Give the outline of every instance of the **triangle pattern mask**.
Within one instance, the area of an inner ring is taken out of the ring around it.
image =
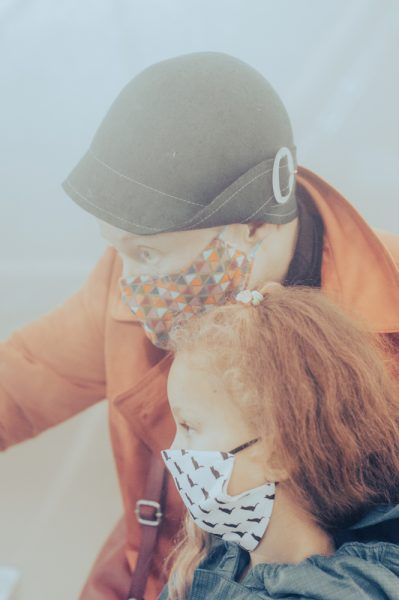
[[[254,251],[248,256],[242,250],[220,238],[224,230],[217,234],[189,266],[178,272],[160,276],[141,275],[134,277],[122,277],[119,281],[123,302],[127,304],[137,320],[141,322],[147,335],[153,344],[163,349],[168,349],[168,334],[175,319],[180,316],[187,318],[215,306],[224,304],[245,288],[252,268]]]

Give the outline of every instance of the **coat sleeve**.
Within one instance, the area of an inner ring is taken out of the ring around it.
[[[80,289],[55,309],[14,332],[4,341],[0,343],[0,450],[37,435],[46,429],[60,423],[104,398],[106,393],[104,350],[104,327],[109,291],[109,283],[116,252],[109,246],[99,260]]]

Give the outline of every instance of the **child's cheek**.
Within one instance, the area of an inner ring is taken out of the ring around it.
[[[226,490],[229,495],[233,496],[257,487],[264,484],[265,480],[261,469],[255,464],[242,457],[237,456],[229,482]]]

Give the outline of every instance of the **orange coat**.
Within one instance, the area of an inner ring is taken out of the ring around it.
[[[108,247],[81,289],[53,311],[16,331],[0,346],[0,450],[34,436],[105,398],[109,401],[110,432],[126,515],[117,525],[98,557],[81,596],[82,600],[119,600],[126,597],[130,581],[130,568],[134,568],[141,531],[134,513],[136,500],[141,498],[151,452],[158,452],[169,445],[174,435],[174,427],[167,403],[166,380],[172,355],[153,346],[120,297],[118,282],[122,267],[121,259],[113,248]],[[313,199],[324,222],[325,230],[322,269],[322,290],[345,309],[366,318],[372,331],[391,334],[399,341],[399,263],[399,240],[395,235],[374,232],[347,201],[327,183],[306,168],[298,167],[298,186],[303,186]],[[159,576],[163,560],[171,546],[171,540],[181,519],[183,506],[173,484],[169,478],[167,507],[160,531],[160,536],[145,599],[154,600],[165,582]]]

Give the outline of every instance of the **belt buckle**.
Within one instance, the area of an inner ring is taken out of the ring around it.
[[[161,506],[159,502],[143,499],[139,499],[136,503],[135,513],[138,521],[141,525],[158,526],[162,519],[162,515]],[[151,507],[156,509],[155,514],[155,520],[142,517],[141,515],[140,508],[143,506]]]

